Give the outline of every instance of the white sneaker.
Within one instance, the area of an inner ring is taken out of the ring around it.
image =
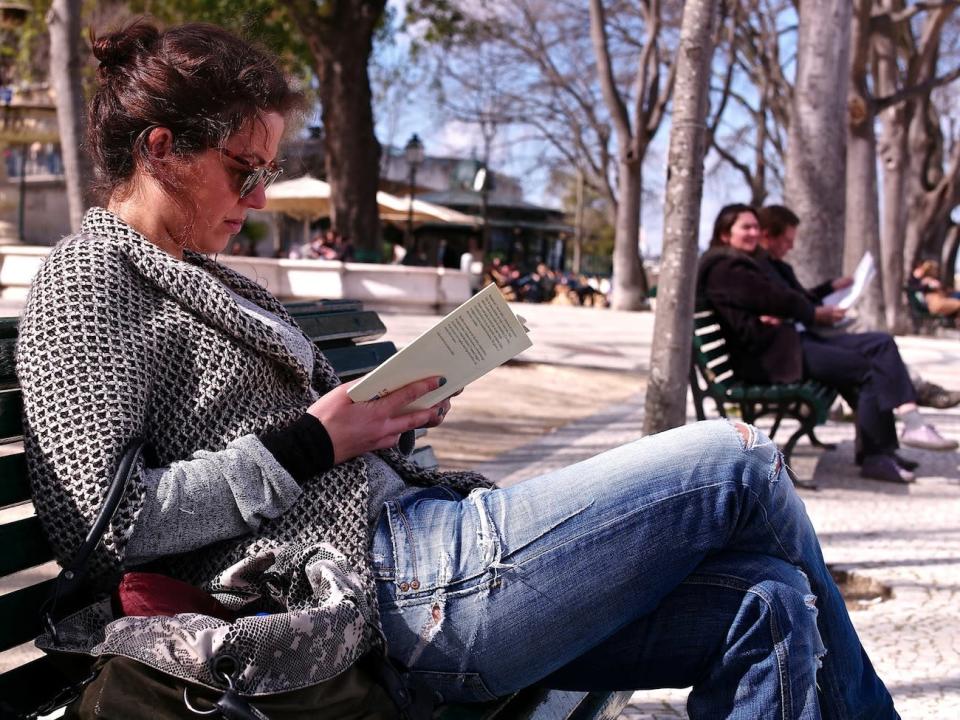
[[[942,437],[932,425],[926,424],[918,428],[911,430],[907,430],[901,435],[900,442],[905,445],[916,448],[939,451],[950,451],[958,449],[958,442],[954,440]]]

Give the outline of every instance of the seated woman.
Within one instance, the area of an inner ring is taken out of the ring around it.
[[[265,205],[265,188],[280,173],[276,157],[289,115],[303,102],[268,54],[211,25],[187,25],[162,32],[140,22],[94,42],[100,85],[91,104],[88,140],[106,196],[106,207],[88,211],[81,232],[57,245],[35,280],[21,324],[17,366],[24,393],[27,454],[38,512],[60,557],[68,559],[82,542],[123,449],[136,437],[146,439],[147,452],[95,558],[95,581],[146,562],[192,584],[205,585],[223,568],[262,550],[324,542],[334,545],[350,565],[356,593],[332,597],[333,610],[364,595],[372,609],[359,635],[333,624],[303,645],[308,653],[383,651],[446,702],[487,700],[532,684],[597,690],[693,686],[688,705],[691,718],[898,718],[891,696],[871,666],[822,557],[818,540],[775,445],[751,426],[723,421],[700,423],[639,440],[571,467],[501,490],[474,473],[440,473],[417,469],[397,449],[408,430],[442,423],[451,402],[410,413],[402,408],[444,381],[431,376],[374,401],[353,404],[328,363],[269,292],[212,260],[239,230],[248,211]],[[106,626],[115,634],[137,634],[149,617],[129,617]]]
[[[923,300],[928,310],[931,314],[949,317],[956,317],[960,312],[960,294],[948,291],[939,280],[939,265],[935,261],[925,260],[918,264],[913,270],[907,284],[908,291],[922,293]]]
[[[894,412],[904,421],[903,444],[934,450],[953,450],[958,443],[943,438],[918,413],[914,387],[893,339],[888,333],[845,333],[822,336],[813,331],[818,326],[831,326],[844,316],[843,309],[816,304],[816,298],[785,281],[782,272],[771,268],[770,257],[758,246],[762,229],[755,209],[739,204],[723,207],[716,220],[709,250],[699,260],[696,295],[715,309],[726,332],[735,368],[742,379],[759,383],[794,382],[807,377],[837,388],[856,411],[861,474],[865,477],[892,482],[913,482],[916,464],[895,454],[898,446]],[[800,322],[806,330],[798,331],[795,325]]]

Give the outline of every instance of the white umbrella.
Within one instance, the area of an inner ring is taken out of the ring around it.
[[[284,213],[303,222],[303,243],[310,241],[310,223],[320,218],[329,216],[331,211],[331,188],[327,182],[308,176],[275,183],[266,190],[266,211]],[[420,200],[412,199],[413,219],[414,224],[435,223],[453,224],[478,227],[482,224],[482,219],[475,216],[464,214],[446,207]],[[411,202],[409,196],[403,198],[381,191],[376,196],[381,220],[401,223],[408,221]]]
[[[308,222],[330,215],[330,184],[307,175],[291,180],[277,182],[267,188],[265,210],[273,212],[283,212],[295,218]]]
[[[412,199],[413,223],[442,223],[473,226],[478,226],[482,224],[482,218],[462,213],[443,206],[421,200]],[[381,191],[377,195],[377,200],[380,211],[380,219],[396,222],[404,222],[408,220],[411,200],[409,196],[400,197]]]

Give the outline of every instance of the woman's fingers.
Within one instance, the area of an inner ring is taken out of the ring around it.
[[[390,410],[390,414],[394,415],[421,397],[445,384],[447,380],[438,376],[413,382],[390,393],[376,402],[381,403]]]

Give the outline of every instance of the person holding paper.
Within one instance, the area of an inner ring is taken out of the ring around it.
[[[957,442],[943,438],[918,412],[913,384],[890,334],[872,333],[818,335],[816,327],[833,326],[846,315],[844,309],[818,304],[818,297],[835,288],[833,281],[809,292],[800,285],[791,267],[782,260],[792,245],[799,219],[787,209],[777,206],[758,212],[746,205],[732,205],[721,210],[716,222],[710,250],[701,258],[698,274],[698,295],[714,307],[727,333],[735,366],[744,379],[759,382],[793,382],[807,377],[837,388],[857,412],[858,459],[863,477],[892,482],[913,482],[916,464],[897,454],[896,413],[906,426],[900,441],[907,445],[937,450],[955,450]],[[848,285],[845,278],[836,285]]]

